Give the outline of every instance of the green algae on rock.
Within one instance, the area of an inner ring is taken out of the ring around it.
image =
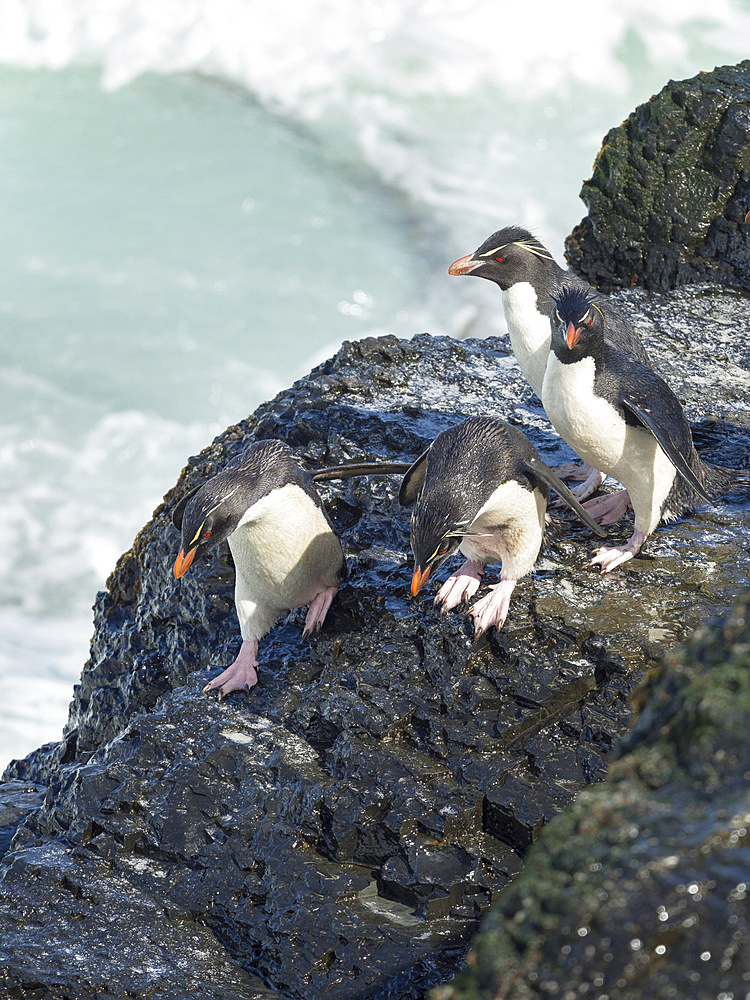
[[[724,621],[698,630],[688,645],[667,655],[635,694],[639,717],[602,784],[581,794],[570,808],[549,825],[533,848],[524,873],[485,920],[468,959],[469,970],[432,994],[433,1000],[536,1000],[543,997],[606,997],[610,1000],[686,997],[697,1000],[744,996],[750,986],[750,923],[747,900],[750,865],[750,802],[748,764],[750,753],[750,596],[747,592]]]
[[[671,82],[606,135],[591,177],[582,187],[581,197],[590,212],[566,240],[566,256],[572,268],[602,292],[635,285],[663,291],[688,282],[712,280],[750,292],[750,227],[743,221],[750,207],[750,60],[734,66],[721,67],[685,81]]]

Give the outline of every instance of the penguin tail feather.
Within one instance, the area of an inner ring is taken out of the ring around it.
[[[729,494],[750,492],[750,471],[742,469],[735,469],[718,466],[699,460],[699,465],[693,467],[696,474],[702,483],[707,493],[715,502]],[[674,484],[676,488],[669,503],[669,511],[664,513],[665,519],[669,520],[706,503],[705,499],[681,479]]]
[[[716,499],[735,492],[750,492],[750,471],[743,469],[735,469],[712,465],[704,462],[701,466],[705,476],[706,488],[710,495]]]
[[[556,552],[555,546],[569,531],[571,522],[555,516],[548,512],[545,515],[545,524],[544,524],[542,541],[539,554],[550,555]]]

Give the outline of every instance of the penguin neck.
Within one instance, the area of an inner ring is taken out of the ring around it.
[[[582,362],[590,363],[594,372],[597,373],[601,370],[604,358],[604,344],[597,341],[589,342],[585,347],[579,343],[571,349],[557,337],[551,341],[549,353],[555,356],[562,365],[576,365]]]
[[[504,311],[510,338],[511,346],[519,366],[536,394],[541,398],[542,389],[550,344],[550,325],[549,316],[543,307],[540,311],[539,292],[530,281],[521,281],[515,283],[507,289],[502,290]]]

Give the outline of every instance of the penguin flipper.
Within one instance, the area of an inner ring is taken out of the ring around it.
[[[411,469],[412,465],[408,463],[390,462],[380,463],[355,463],[325,468],[316,472],[312,476],[313,482],[319,482],[333,480],[338,480],[375,475],[388,475],[397,474],[402,475]]]
[[[567,504],[587,527],[600,537],[606,537],[606,532],[591,516],[579,502],[570,490],[541,459],[536,456],[524,459],[523,465],[530,475],[544,482],[557,493],[560,498]]]
[[[686,446],[692,447],[692,440],[686,421],[687,440],[675,440],[676,435],[670,435],[668,428],[675,423],[667,418],[672,414],[660,412],[654,405],[660,399],[656,395],[647,407],[628,399],[623,399],[623,406],[628,410],[649,430],[684,481],[708,503],[713,505],[714,501],[707,492],[705,487],[689,464],[684,453]]]
[[[399,501],[402,506],[407,506],[412,504],[416,501],[423,489],[427,470],[427,460],[430,449],[429,447],[407,470],[402,481],[399,493]]]
[[[188,503],[201,488],[203,483],[183,496],[173,508],[171,517],[173,526],[181,531],[184,512]]]

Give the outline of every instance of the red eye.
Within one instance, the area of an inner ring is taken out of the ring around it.
[[[505,259],[501,256],[495,258],[497,262],[503,262],[504,260]]]
[[[587,324],[588,327],[591,327],[593,323],[594,318],[595,317],[591,316],[588,321]]]
[[[205,532],[204,532],[202,537],[205,538],[210,538],[211,536],[211,532],[209,531]]]

